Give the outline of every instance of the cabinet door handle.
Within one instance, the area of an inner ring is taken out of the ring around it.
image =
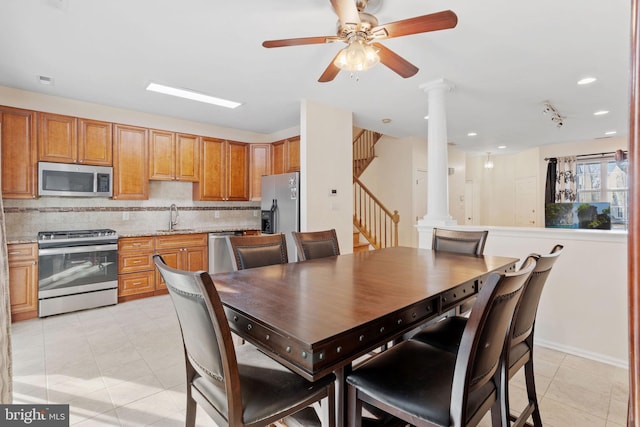
[[[8,253],[10,255],[19,255],[23,253],[20,251],[13,251]]]

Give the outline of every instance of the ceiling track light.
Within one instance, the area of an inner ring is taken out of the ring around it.
[[[559,128],[563,126],[563,122],[564,118],[557,110],[557,109],[550,104],[547,100],[544,104],[543,114],[549,115],[551,117],[551,121]]]

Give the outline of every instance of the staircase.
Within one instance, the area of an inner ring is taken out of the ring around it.
[[[355,228],[354,235],[354,252],[358,252],[372,248],[377,249],[394,246],[398,246],[398,229],[399,215],[397,210],[391,213],[359,179],[362,173],[375,157],[374,149],[375,143],[383,136],[379,133],[367,130],[361,130],[355,137],[353,143],[353,168],[354,208],[353,223]]]

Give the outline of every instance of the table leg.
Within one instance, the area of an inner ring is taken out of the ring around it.
[[[347,409],[346,377],[352,372],[352,366],[349,364],[334,371],[336,378],[336,388],[335,392],[336,398],[336,416],[337,418],[336,427],[345,427],[347,424]]]

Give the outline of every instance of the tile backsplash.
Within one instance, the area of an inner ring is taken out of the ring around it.
[[[260,202],[198,202],[191,200],[192,184],[183,182],[161,181],[150,181],[150,199],[138,201],[124,201],[98,198],[43,197],[33,200],[5,199],[4,204],[7,237],[36,235],[38,231],[53,230],[110,228],[120,231],[150,231],[166,229],[169,223],[169,206],[174,203],[178,206],[179,216],[177,228],[197,228],[204,227],[238,229],[260,229]]]

